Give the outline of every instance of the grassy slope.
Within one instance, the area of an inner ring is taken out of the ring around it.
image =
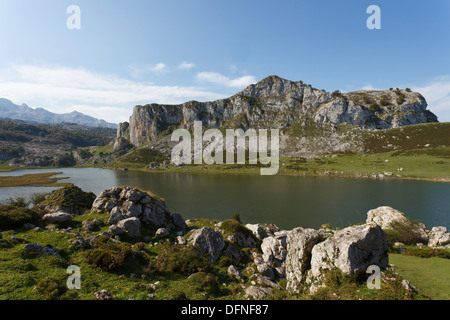
[[[450,300],[450,260],[435,257],[429,258],[423,258],[412,256],[407,256],[399,254],[390,254],[389,257],[390,264],[394,265],[397,271],[419,289],[422,294],[431,298],[431,299],[446,300]]]

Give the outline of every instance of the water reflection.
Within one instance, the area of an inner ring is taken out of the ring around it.
[[[276,224],[283,228],[290,229],[299,226],[317,228],[325,222],[333,226],[342,227],[365,221],[367,211],[382,205],[391,206],[406,213],[408,217],[421,221],[429,227],[440,225],[450,228],[449,221],[450,211],[450,184],[425,182],[421,181],[346,179],[319,177],[267,176],[204,175],[198,174],[154,173],[131,171],[120,171],[91,168],[69,168],[67,169],[42,169],[30,171],[32,173],[45,172],[63,172],[62,176],[69,176],[68,182],[72,182],[86,191],[91,191],[97,194],[103,189],[121,185],[129,185],[152,191],[165,199],[166,203],[171,210],[181,213],[186,219],[203,217],[221,220],[232,217],[233,213],[239,213],[245,223],[267,222]],[[0,201],[16,195],[30,195],[36,192],[42,192],[43,188],[23,187],[0,188]],[[15,175],[30,173],[26,170],[12,173]],[[11,173],[0,173],[7,176]]]

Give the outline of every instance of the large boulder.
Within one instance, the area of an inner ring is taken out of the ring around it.
[[[311,275],[313,279],[320,279],[325,270],[337,268],[345,274],[354,274],[359,275],[365,273],[370,265],[376,265],[382,268],[388,267],[388,245],[386,236],[381,227],[373,223],[348,227],[338,232],[333,236],[317,244],[312,248],[311,255]]]
[[[425,225],[413,222],[405,216],[402,212],[387,206],[382,206],[375,209],[373,209],[367,212],[367,216],[366,223],[374,223],[380,226],[384,231],[391,230],[397,233],[397,237],[401,238],[397,240],[410,244],[419,242],[428,243],[428,234]]]
[[[141,224],[139,219],[135,217],[130,217],[132,218],[124,219],[122,220],[117,223],[117,227],[119,227],[123,229],[130,237],[140,237],[141,233],[140,232],[140,228]]]
[[[45,222],[52,223],[57,223],[55,224],[63,223],[67,223],[71,221],[73,217],[71,214],[64,212],[53,212],[55,213],[51,213],[45,214],[42,218]]]
[[[290,231],[287,235],[287,239],[286,270],[287,290],[291,292],[298,292],[298,287],[305,279],[306,271],[310,269],[311,265],[311,253],[315,245],[320,241],[321,237],[319,231],[312,229],[297,228]]]
[[[208,253],[208,259],[213,263],[217,261],[220,255],[220,253],[225,246],[225,242],[222,234],[218,231],[208,227],[204,227],[193,231],[188,240],[189,244],[196,246],[201,254]]]

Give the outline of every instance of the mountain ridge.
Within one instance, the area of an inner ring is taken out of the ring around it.
[[[438,122],[437,118],[431,111],[427,110],[427,103],[424,97],[418,92],[413,92],[409,89],[369,90],[364,90],[342,93],[337,90],[332,93],[314,88],[302,81],[291,81],[275,75],[271,75],[233,95],[227,98],[208,102],[189,101],[184,103],[175,105],[155,104],[139,105],[135,107],[129,121],[119,124],[117,138],[125,139],[136,147],[155,140],[177,128],[185,128],[192,129],[194,121],[202,121],[205,127],[214,128],[240,128],[245,130],[249,128],[282,129],[298,124],[303,126],[314,125],[330,126],[345,125],[350,125],[365,129],[388,129],[413,124]]]
[[[77,111],[73,111],[69,113],[60,114],[51,112],[41,107],[33,108],[24,103],[20,105],[15,104],[11,101],[5,98],[0,98],[0,119],[20,120],[32,123],[48,124],[71,123],[94,127],[117,128],[117,124],[107,122],[107,121],[89,116]]]

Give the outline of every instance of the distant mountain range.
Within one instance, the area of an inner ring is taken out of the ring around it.
[[[79,112],[75,111],[69,113],[61,114],[54,113],[42,108],[32,108],[25,104],[17,105],[7,99],[0,98],[0,119],[15,120],[20,120],[33,123],[49,124],[68,123],[72,123],[86,126],[112,128],[117,128],[117,124],[107,122],[101,119],[97,119]]]

